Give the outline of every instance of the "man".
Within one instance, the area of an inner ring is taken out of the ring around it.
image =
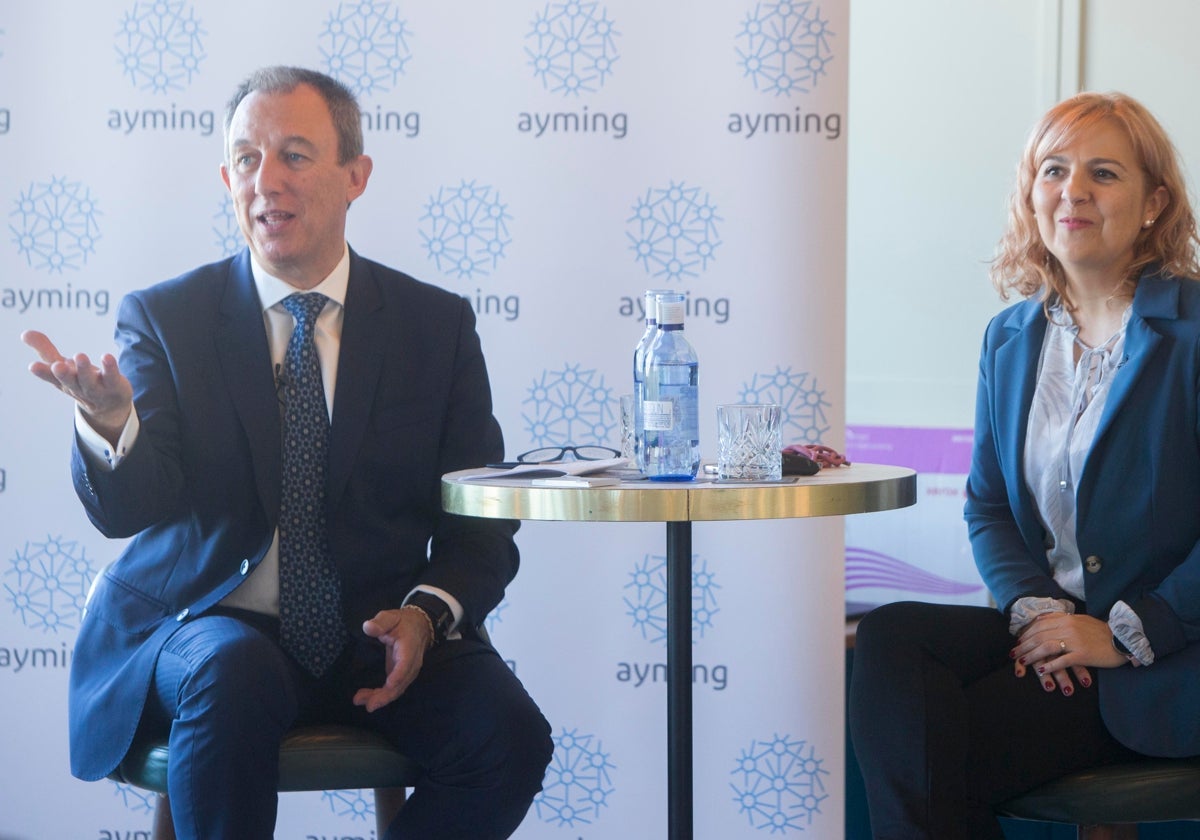
[[[118,764],[139,731],[170,731],[169,794],[180,838],[270,838],[274,830],[279,738],[296,723],[337,721],[375,728],[428,769],[387,838],[504,838],[516,829],[537,792],[552,752],[549,726],[511,671],[475,631],[517,571],[516,523],[453,516],[440,511],[440,475],[501,459],[503,446],[472,311],[464,300],[357,256],[345,242],[346,210],[366,189],[373,162],[363,154],[358,106],[349,90],[321,73],[277,66],[253,74],[226,107],[224,178],[249,250],[125,298],[118,317],[119,358],[63,357],[47,336],[31,331],[22,337],[39,355],[30,371],[75,399],[77,420],[72,465],[76,490],[94,524],[108,537],[133,537],[123,555],[96,580],[77,641],[70,682],[71,771],[87,781],[104,777]]]

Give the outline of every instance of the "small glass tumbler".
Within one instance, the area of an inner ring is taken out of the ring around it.
[[[717,406],[718,457],[717,464],[718,480],[735,481],[779,481],[782,477],[782,454],[781,407],[775,404],[726,404]]]
[[[636,431],[635,426],[635,412],[634,395],[630,394],[620,395],[620,457],[629,459],[632,463],[636,457],[635,446]]]

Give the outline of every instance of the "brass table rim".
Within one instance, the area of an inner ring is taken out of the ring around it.
[[[908,467],[855,463],[848,466],[825,469],[813,476],[800,477],[793,483],[765,484],[727,484],[704,481],[678,482],[623,481],[620,485],[601,487],[533,487],[529,479],[487,478],[503,473],[499,470],[473,469],[449,473],[442,478],[442,505],[448,512],[479,517],[550,521],[611,521],[644,522],[723,521],[848,515],[907,507],[916,503],[916,472]]]

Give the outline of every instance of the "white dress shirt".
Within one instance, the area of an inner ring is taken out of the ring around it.
[[[1132,308],[1126,308],[1119,331],[1098,347],[1090,348],[1077,341],[1078,327],[1059,303],[1051,306],[1028,423],[1023,465],[1026,483],[1035,503],[1035,510],[1052,541],[1045,550],[1054,580],[1073,597],[1085,601],[1084,572],[1076,537],[1076,484],[1090,452],[1116,374],[1124,356],[1125,335]],[[1139,617],[1123,600],[1115,602],[1108,619],[1110,628],[1144,665],[1154,660]],[[1011,609],[1011,628],[1015,634],[1037,614],[1048,611],[1074,612],[1074,605],[1070,601],[1039,598],[1021,598]],[[1073,357],[1077,343],[1082,351],[1077,362]]]
[[[1078,362],[1073,358],[1078,328],[1060,305],[1053,306],[1043,345],[1035,392],[1029,415],[1024,460],[1026,482],[1047,532],[1055,539],[1046,550],[1055,581],[1074,597],[1084,601],[1083,569],[1076,539],[1076,484],[1090,450],[1124,349],[1125,327],[1131,311],[1126,308],[1120,330],[1099,348],[1083,348]]]

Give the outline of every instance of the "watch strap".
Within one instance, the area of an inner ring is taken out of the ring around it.
[[[421,590],[414,592],[406,599],[404,606],[410,606],[415,607],[423,611],[429,619],[433,632],[433,640],[435,644],[444,641],[454,624],[454,617],[453,612],[448,604],[437,596]]]

